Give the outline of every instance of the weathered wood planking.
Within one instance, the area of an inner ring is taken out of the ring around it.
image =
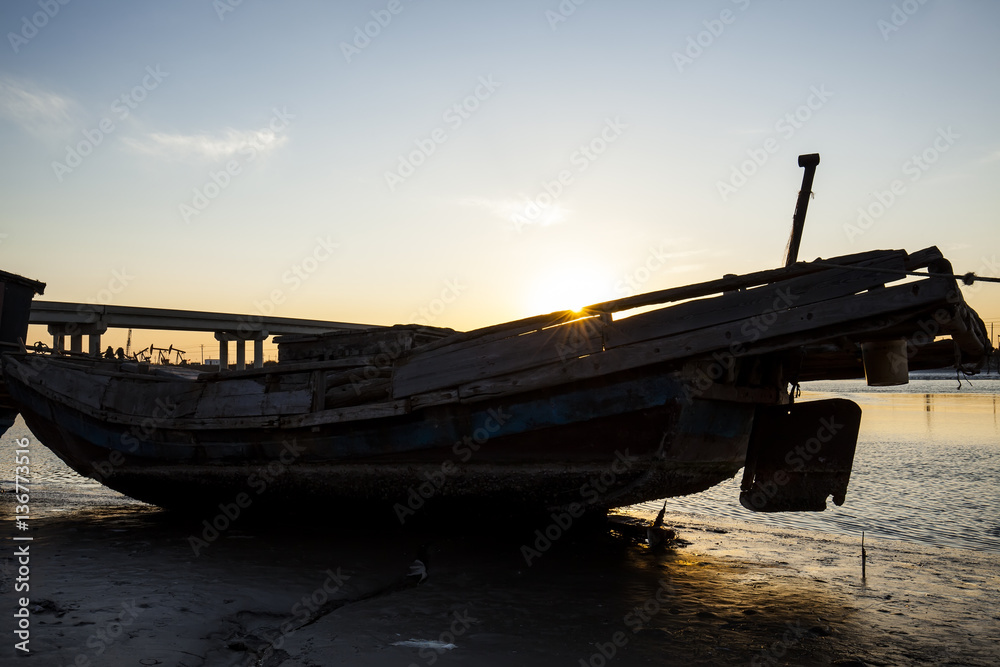
[[[557,311],[552,313],[530,317],[480,328],[472,331],[456,333],[440,340],[429,343],[418,348],[421,354],[433,352],[445,348],[451,350],[458,349],[467,345],[474,345],[486,342],[520,335],[567,323],[576,320],[594,316],[574,311]]]
[[[73,398],[80,404],[97,409],[102,408],[103,398],[111,379],[107,376],[97,375],[87,372],[84,368],[74,367],[84,371],[79,373],[68,373],[53,375],[39,372],[35,377],[35,382],[45,387],[54,393]]]
[[[321,361],[286,363],[277,364],[257,369],[235,370],[208,372],[202,372],[196,381],[210,383],[223,379],[237,378],[246,379],[277,374],[285,374],[297,372],[311,372],[318,369],[335,370],[353,369],[375,364],[376,357],[371,355],[364,355],[349,358]]]
[[[391,382],[390,378],[375,378],[375,379],[342,385],[327,389],[325,397],[325,406],[327,409],[362,403],[374,400],[385,400],[390,398]]]
[[[734,345],[740,346],[734,354],[758,354],[844,335],[873,331],[914,316],[945,303],[955,288],[954,280],[926,279],[920,282],[910,283],[796,308],[785,314],[751,341],[742,334],[740,322],[723,324],[658,340],[641,342],[608,349],[602,353],[551,364],[519,373],[467,383],[458,388],[462,400],[477,400],[546,388],[563,383],[586,379],[656,363],[674,361],[719,350],[732,350]],[[798,342],[789,339],[796,336],[802,339]]]
[[[415,325],[397,325],[392,327],[383,327],[359,331],[340,331],[314,335],[281,336],[275,339],[279,352],[279,362],[312,361],[334,359],[347,359],[359,356],[374,356],[383,355],[396,356],[416,346],[431,342],[455,333],[453,330]]]
[[[435,405],[439,405],[456,402],[461,398],[457,389],[452,390],[440,391],[417,395],[410,398],[410,406],[412,410],[415,410]]]
[[[381,418],[402,415],[409,412],[409,400],[396,400],[380,403],[346,407],[315,412],[307,414],[284,417],[280,420],[280,427],[289,429],[316,426],[325,424]]]
[[[943,259],[943,255],[935,245],[915,252],[908,255],[906,262],[906,270],[911,271],[926,267],[931,263]]]
[[[592,318],[510,338],[495,340],[446,352],[442,350],[437,354],[415,356],[397,367],[393,376],[393,398],[400,398],[413,394],[455,387],[466,382],[532,368],[563,359],[600,352],[604,347],[603,328],[600,319]]]
[[[728,322],[744,321],[756,316],[763,316],[818,302],[858,293],[904,277],[905,253],[899,252],[864,265],[885,270],[899,270],[900,274],[868,273],[851,269],[831,269],[775,284],[726,294],[717,297],[689,302],[639,315],[614,322],[607,332],[606,347],[612,347],[653,339]]]
[[[194,419],[199,419],[222,416],[233,417],[231,416],[261,415],[265,388],[263,384],[251,379],[242,380],[222,380],[206,386],[194,415]]]
[[[167,383],[149,383],[128,377],[120,377],[111,383],[105,395],[103,405],[107,410],[126,415],[151,415],[155,409],[157,415],[178,418],[193,417],[200,403],[206,385],[199,383],[179,381]]]
[[[302,414],[310,411],[312,404],[312,391],[308,389],[300,389],[298,390],[267,392],[262,403],[262,414],[274,414],[281,415]]]
[[[827,269],[775,284],[686,303],[620,320],[607,327],[597,318],[577,321],[537,332],[475,344],[465,344],[457,349],[441,348],[426,354],[418,353],[397,367],[393,380],[393,396],[397,398],[460,386],[484,379],[542,366],[555,361],[595,354],[605,349],[700,329],[729,322],[743,322],[748,318],[848,295],[883,285],[886,281],[902,278],[904,274],[868,273],[852,269]],[[901,251],[885,251],[874,259],[865,260],[865,266],[904,271],[906,254]]]
[[[788,267],[760,271],[739,276],[731,276],[695,284],[661,290],[596,304],[584,308],[582,312],[572,311],[559,311],[455,334],[446,338],[420,347],[416,352],[425,353],[444,348],[457,349],[468,344],[518,335],[558,325],[585,317],[592,317],[601,313],[612,313],[651,305],[704,297],[728,291],[739,290],[822,271],[829,269],[810,263],[800,262]],[[836,257],[823,261],[841,264],[855,264],[878,259],[890,253],[906,253],[898,250],[877,250]]]

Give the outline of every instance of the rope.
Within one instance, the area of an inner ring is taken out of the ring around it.
[[[979,281],[1000,283],[1000,278],[992,277],[978,276],[973,272],[969,272],[965,274],[955,274],[909,271],[898,269],[885,269],[852,265],[843,265],[820,261],[809,262],[818,266],[833,268],[848,269],[861,271],[908,275],[924,277],[939,277],[960,280],[967,286],[971,286],[974,282]]]

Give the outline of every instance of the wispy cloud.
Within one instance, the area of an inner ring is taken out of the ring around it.
[[[75,100],[46,90],[28,81],[18,79],[5,75],[0,75],[0,117],[12,122],[34,137],[48,141],[56,141],[63,140],[77,129],[75,119],[79,112],[79,106]]]
[[[272,151],[286,144],[288,140],[287,134],[279,134],[268,129],[248,131],[227,128],[218,134],[174,134],[154,132],[146,134],[140,138],[123,138],[124,144],[135,152],[165,159],[178,160],[190,159],[216,161],[228,159],[242,153],[258,155]]]
[[[563,222],[567,220],[572,210],[563,206],[557,201],[547,200],[541,204],[522,194],[520,198],[493,200],[482,198],[466,198],[460,201],[462,205],[484,208],[494,215],[512,222],[516,228],[528,224],[536,224],[543,227]]]
[[[996,150],[980,159],[981,163],[991,163],[1000,160],[1000,150]]]

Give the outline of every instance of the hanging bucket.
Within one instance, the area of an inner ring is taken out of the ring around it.
[[[866,380],[868,386],[889,386],[904,385],[908,383],[908,371],[907,344],[905,339],[867,342],[862,343],[862,354]]]

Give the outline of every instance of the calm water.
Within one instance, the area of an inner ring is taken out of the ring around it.
[[[801,401],[838,396],[860,403],[864,415],[846,504],[820,513],[755,514],[744,509],[738,501],[740,475],[701,494],[668,500],[669,510],[735,518],[778,527],[797,527],[859,537],[861,532],[881,537],[972,549],[1000,552],[1000,379],[995,375],[958,388],[956,379],[916,380],[903,387],[873,389],[865,386],[862,380],[804,384]],[[20,419],[0,440],[0,486],[5,492],[13,488],[15,438],[29,438],[32,461],[32,514],[40,517],[86,506],[139,504],[74,473],[36,440]],[[4,495],[0,513],[11,512],[10,495]],[[651,502],[642,506],[655,511],[661,503]]]
[[[723,516],[776,527],[799,527],[843,535],[868,534],[886,538],[972,549],[1000,552],[1000,380],[995,376],[964,382],[960,391],[956,379],[914,380],[907,385],[888,388],[868,388],[863,381],[816,382],[804,384],[801,401],[843,396],[860,404],[863,415],[853,470],[845,504],[838,508],[830,502],[825,512],[757,514],[744,509],[738,502],[740,475],[705,492],[668,501],[668,509],[712,516]],[[658,509],[659,503],[644,503],[643,509]]]

